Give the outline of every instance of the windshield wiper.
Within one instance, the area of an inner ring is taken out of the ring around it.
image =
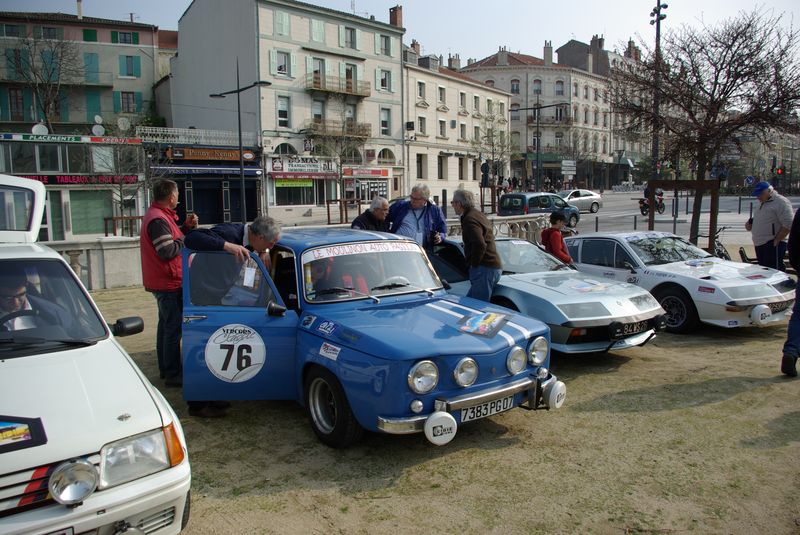
[[[560,264],[555,266],[550,270],[556,271],[562,269],[571,269],[569,265],[565,264]]]
[[[358,291],[351,287],[331,287],[320,290],[311,292],[314,297],[318,296],[342,293],[352,293],[372,299],[375,303],[379,303],[380,299],[375,296],[365,293]]]
[[[410,283],[400,283],[394,282],[396,283],[392,283],[376,286],[370,289],[370,291],[390,289],[393,289],[403,287],[411,286]]]
[[[49,344],[58,344],[82,347],[94,345],[98,342],[95,340],[73,339],[50,339],[41,337],[23,336],[12,336],[0,338],[0,344],[12,344],[22,346]]]

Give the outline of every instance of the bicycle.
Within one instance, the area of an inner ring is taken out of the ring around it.
[[[717,257],[727,260],[732,260],[731,256],[725,247],[720,240],[719,237],[722,232],[730,227],[724,226],[719,228],[718,228],[714,236],[714,250],[712,254]],[[697,234],[697,238],[707,238],[710,236],[708,235]]]

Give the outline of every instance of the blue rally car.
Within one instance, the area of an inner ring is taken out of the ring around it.
[[[295,399],[307,408],[312,428],[322,442],[333,447],[346,447],[358,440],[364,429],[394,434],[423,432],[431,443],[443,446],[454,438],[458,425],[518,407],[532,409],[561,407],[566,394],[565,385],[549,372],[549,331],[544,323],[487,303],[447,294],[422,249],[414,242],[394,235],[346,229],[289,229],[272,250],[269,272],[255,255],[243,264],[227,253],[185,251],[183,297],[184,396],[188,400],[223,399]]]

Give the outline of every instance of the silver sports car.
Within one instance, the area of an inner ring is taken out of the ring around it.
[[[497,238],[496,245],[503,264],[503,275],[495,289],[492,302],[520,312],[545,322],[551,329],[551,348],[564,353],[585,353],[627,348],[647,344],[664,325],[664,311],[650,293],[632,284],[609,281],[580,273],[526,240],[510,238]],[[430,259],[439,276],[450,285],[450,292],[465,296],[471,286],[461,240],[448,239],[436,247]]]

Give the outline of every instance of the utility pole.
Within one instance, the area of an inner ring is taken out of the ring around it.
[[[661,20],[665,19],[666,15],[661,13],[661,9],[665,9],[669,6],[659,0],[650,15],[652,18],[649,23],[656,26],[655,55],[654,78],[653,111],[653,125],[651,155],[652,167],[651,178],[655,180],[658,176],[659,169],[658,162],[659,155],[660,101],[660,78],[661,62],[660,39],[660,26]]]

